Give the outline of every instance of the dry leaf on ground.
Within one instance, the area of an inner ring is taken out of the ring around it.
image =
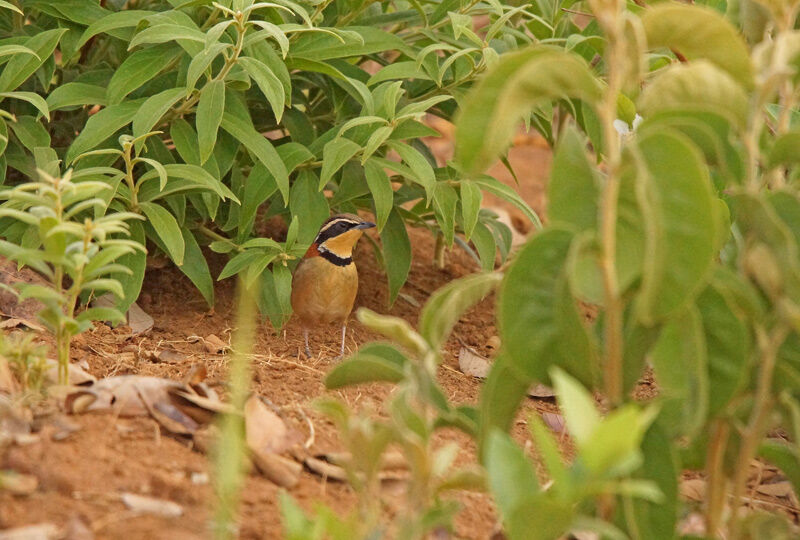
[[[135,512],[157,515],[165,517],[179,517],[183,514],[183,510],[182,506],[171,501],[144,496],[131,493],[122,493],[120,498],[124,505]]]
[[[39,524],[26,526],[0,531],[0,540],[54,540],[60,536],[58,529],[54,524],[48,523]]]
[[[230,346],[214,334],[211,334],[202,339],[204,346],[209,353],[216,354],[220,354],[230,350]]]
[[[20,473],[13,471],[0,471],[0,491],[5,491],[18,496],[29,495],[35,492],[38,486],[38,479],[32,475]]]
[[[679,486],[680,494],[685,498],[693,501],[700,502],[705,499],[706,487],[706,480],[695,478],[682,481]]]
[[[462,372],[468,375],[479,378],[484,378],[488,375],[490,368],[490,364],[488,360],[477,354],[466,347],[461,347],[459,354],[459,367]]]

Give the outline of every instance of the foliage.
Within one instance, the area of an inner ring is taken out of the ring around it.
[[[794,139],[797,88],[797,6],[770,2],[772,33],[752,36],[749,45],[729,20],[708,7],[665,3],[643,9],[616,2],[588,2],[596,19],[579,34],[569,34],[565,48],[538,46],[504,56],[465,100],[458,124],[457,154],[468,172],[478,173],[503,151],[519,118],[529,114],[554,120],[531,124],[556,145],[548,193],[550,225],[521,249],[503,276],[497,315],[504,350],[488,378],[482,397],[481,431],[488,471],[498,466],[492,452],[497,428],[505,429],[531,381],[549,382],[555,366],[608,398],[613,409],[603,422],[610,422],[631,408],[629,395],[649,358],[660,389],[660,413],[641,444],[642,462],[624,474],[652,479],[666,498],[664,504],[631,501],[626,495],[596,498],[595,513],[631,537],[674,538],[677,515],[676,470],[705,468],[710,486],[704,510],[708,535],[741,538],[747,528],[736,512],[724,512],[727,493],[732,491],[735,510],[740,503],[751,460],[761,453],[793,479],[799,466],[795,422],[800,387],[797,372],[799,288],[800,194],[795,160],[784,153]],[[569,488],[571,478],[552,473],[544,442],[534,429],[534,439],[554,481],[555,492]],[[599,306],[600,315],[588,324],[578,308],[579,300]],[[764,439],[778,425],[793,432],[786,444]],[[504,509],[511,538],[530,537],[516,531],[512,510]],[[632,430],[621,430],[606,441],[606,448],[621,442]],[[569,42],[593,43],[594,51],[570,50]],[[573,400],[560,395],[568,423]],[[572,425],[570,431],[580,448],[582,427]],[[568,529],[567,522],[544,537],[555,538]],[[637,113],[645,119],[633,130],[629,125]],[[671,445],[675,456],[664,460],[664,445]],[[497,133],[499,137],[485,143],[483,133]]]
[[[84,0],[57,2],[20,0],[0,11],[0,94],[6,114],[0,121],[0,181],[16,183],[35,176],[38,155],[54,152],[82,181],[101,182],[111,187],[104,195],[110,211],[134,212],[147,220],[131,224],[131,238],[164,251],[213,305],[213,278],[201,248],[205,246],[230,258],[217,280],[243,273],[247,282],[261,281],[260,310],[278,327],[289,318],[290,271],[331,211],[374,211],[382,244],[379,259],[386,267],[392,302],[408,276],[411,255],[406,225],[428,228],[444,248],[457,241],[491,268],[498,246],[502,255],[508,252],[508,229],[480,207],[482,190],[510,199],[535,221],[537,216],[514,193],[489,176],[466,178],[455,163],[438,166],[424,139],[439,134],[419,121],[428,113],[450,120],[466,87],[504,52],[533,41],[523,30],[534,16],[524,8],[487,3],[305,1],[291,2],[141,0],[136,2]],[[145,254],[138,251],[123,260],[134,274],[118,277],[124,288],[116,306],[122,311],[138,297],[145,269]],[[0,219],[0,235],[16,244],[23,243],[25,230]],[[262,220],[280,215],[290,232],[273,231],[262,239]],[[487,15],[492,25],[480,36],[472,29],[471,16]]]
[[[143,246],[132,240],[113,237],[130,233],[127,220],[140,216],[122,212],[80,219],[81,213],[93,209],[105,209],[108,203],[101,196],[111,188],[105,183],[87,180],[73,183],[71,171],[67,171],[62,177],[52,176],[43,169],[38,169],[39,181],[31,181],[0,192],[0,218],[5,218],[25,234],[21,246],[0,239],[0,254],[36,270],[46,281],[47,285],[21,282],[15,284],[19,300],[34,299],[44,305],[36,315],[55,339],[58,356],[60,385],[67,383],[70,346],[72,336],[87,330],[94,320],[120,321],[125,318],[116,308],[92,307],[76,313],[81,295],[110,292],[124,298],[122,287],[112,274],[132,271],[116,261],[126,255],[144,251]],[[51,160],[47,165],[56,174],[58,163]]]
[[[0,334],[0,362],[5,362],[11,373],[20,384],[24,392],[36,395],[42,392],[46,372],[48,368],[46,357],[47,347],[36,339],[35,335],[29,333],[13,332],[8,335]]]
[[[465,431],[477,437],[491,489],[510,538],[559,538],[571,531],[592,530],[608,538],[676,538],[681,505],[677,487],[681,470],[703,470],[709,482],[703,510],[708,537],[743,538],[790,534],[782,517],[738,513],[752,460],[759,456],[777,465],[799,490],[800,457],[798,352],[800,348],[800,197],[797,162],[798,33],[796,4],[741,2],[724,17],[717,2],[710,6],[663,3],[648,7],[589,0],[593,21],[579,29],[562,2],[538,2],[530,8],[539,18],[527,28],[540,40],[537,45],[504,55],[463,100],[457,124],[457,164],[474,179],[505,150],[521,118],[555,145],[554,162],[548,189],[549,225],[523,246],[503,272],[498,297],[498,324],[503,346],[486,381],[477,411],[466,414]],[[553,484],[543,490],[521,450],[506,434],[531,382],[554,383],[577,454],[567,467],[540,420],[532,419],[532,439]],[[425,307],[418,334],[396,319],[371,325],[416,355],[443,343],[426,334],[431,327],[450,328],[461,304],[441,301],[446,292],[471,288],[458,281],[445,287]],[[407,386],[421,363],[404,368],[369,353],[370,344],[330,375],[351,383],[380,379]],[[651,405],[637,405],[630,396],[649,359],[661,393]],[[610,409],[602,419],[584,387],[604,394]],[[600,315],[586,318],[580,302],[596,306]],[[766,437],[777,428],[789,434],[785,440]]]
[[[359,505],[357,515],[339,519],[327,507],[321,507],[312,519],[304,517],[288,498],[284,501],[283,512],[287,537],[301,539],[319,538],[320,531],[327,531],[331,538],[373,538],[377,536],[404,539],[423,538],[437,530],[448,530],[459,506],[446,495],[453,490],[485,489],[485,476],[475,467],[453,467],[459,447],[454,442],[436,447],[432,438],[436,432],[447,427],[459,429],[472,436],[477,436],[477,411],[469,406],[453,407],[436,381],[436,368],[442,362],[440,348],[460,316],[497,286],[501,276],[496,273],[485,273],[458,280],[434,294],[424,308],[420,320],[420,333],[415,332],[404,320],[377,314],[362,307],[357,314],[361,323],[392,340],[396,345],[379,342],[365,345],[356,354],[333,369],[324,380],[329,389],[373,382],[386,382],[398,385],[385,406],[386,420],[376,420],[373,414],[357,414],[341,400],[328,398],[319,402],[318,407],[333,421],[350,456],[342,465],[347,472],[348,480],[358,495]],[[380,470],[389,450],[400,451],[409,468],[409,476],[398,517],[388,524],[381,520],[382,504],[386,496],[381,487]],[[332,531],[343,531],[343,536]]]

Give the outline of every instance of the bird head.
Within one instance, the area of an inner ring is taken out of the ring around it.
[[[368,222],[354,214],[339,214],[331,217],[322,225],[314,243],[319,251],[330,253],[341,259],[349,259],[352,255],[352,249],[363,233],[364,229],[375,227],[374,223]]]

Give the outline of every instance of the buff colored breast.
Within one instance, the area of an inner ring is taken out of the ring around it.
[[[342,267],[333,264],[318,256],[303,260],[296,270],[293,279],[291,301],[295,313],[306,327],[336,322],[341,324],[345,322],[353,307],[358,287],[358,276],[355,264],[350,264]]]

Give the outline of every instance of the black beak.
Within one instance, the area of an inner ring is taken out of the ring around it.
[[[375,223],[369,222],[364,222],[362,223],[361,223],[354,228],[359,229],[367,229],[372,228],[376,226]]]

